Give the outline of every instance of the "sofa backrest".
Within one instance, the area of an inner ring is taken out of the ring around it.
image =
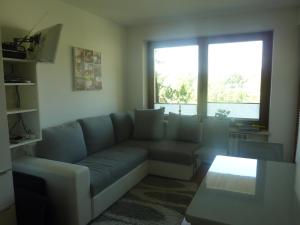
[[[213,148],[228,149],[229,139],[229,134],[230,120],[228,119],[210,118],[206,118],[203,122],[203,146],[209,147]]]
[[[173,113],[169,113],[168,117],[168,121],[166,125],[166,130],[165,135],[166,139],[170,140],[188,142],[199,143],[201,142],[202,132],[201,126],[200,119],[197,115],[181,115]]]
[[[112,122],[114,130],[115,138],[116,142],[119,143],[123,142],[130,138],[132,135],[134,127],[134,125],[132,113],[128,112],[119,112],[117,113],[111,113],[110,115]]]
[[[103,115],[105,116],[100,116],[87,118],[78,120],[82,128],[86,145],[88,154],[89,155],[110,147],[115,144],[115,140],[113,127],[111,119],[109,115]]]
[[[43,140],[37,144],[36,152],[36,156],[43,158],[59,161],[71,163],[77,162],[83,159],[87,155],[87,151],[81,127],[78,122],[74,121],[75,122],[66,123],[59,126],[52,127],[44,129],[42,133]]]
[[[164,108],[159,108],[161,109],[146,109],[140,110],[136,109],[134,113],[134,127],[133,138],[139,140],[160,140],[164,138]]]

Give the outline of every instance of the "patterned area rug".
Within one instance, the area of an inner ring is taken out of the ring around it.
[[[188,182],[152,176],[148,176],[140,183],[136,186],[95,220],[91,225],[180,225],[183,220],[185,212],[197,189],[197,184],[192,182]]]

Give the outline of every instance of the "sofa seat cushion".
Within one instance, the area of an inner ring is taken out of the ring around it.
[[[194,153],[199,149],[200,145],[196,143],[183,142],[177,141],[171,141],[167,140],[159,141],[142,141],[130,140],[126,142],[122,145],[129,146],[133,146],[147,149],[149,152],[149,159],[154,160],[160,161],[180,164],[185,165],[189,165],[193,164],[195,160],[195,156]]]
[[[142,163],[147,160],[147,150],[133,147],[120,146],[116,146],[109,149],[91,155],[76,164],[82,165],[88,167],[90,171],[91,181],[91,195],[94,196],[96,195],[123,176]]]

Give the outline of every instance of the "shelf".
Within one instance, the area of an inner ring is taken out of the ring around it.
[[[230,128],[229,131],[230,133],[235,134],[251,134],[258,135],[269,136],[270,134],[271,133],[267,130],[260,130],[256,131],[246,130],[240,130],[236,128]]]
[[[34,60],[27,59],[23,59],[9,58],[2,58],[4,62],[13,62],[28,63],[36,63],[36,61]]]
[[[14,144],[10,144],[10,149],[16,148],[24,145],[35,143],[41,141],[41,138],[38,138],[34,139],[29,139],[19,142],[21,143]]]
[[[5,83],[5,86],[34,86],[37,84],[33,83]]]
[[[17,109],[8,109],[7,111],[7,115],[18,114],[33,112],[39,111],[36,109],[21,109],[15,108]]]

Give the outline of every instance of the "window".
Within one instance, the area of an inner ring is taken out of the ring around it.
[[[223,43],[209,44],[208,49],[208,73],[207,108],[207,116],[213,116],[220,110],[225,110],[229,112],[228,116],[233,118],[252,119],[259,120],[260,102],[261,78],[263,41],[250,41],[248,42]]]
[[[257,33],[211,37],[202,37],[195,40],[190,40],[155,42],[149,43],[149,106],[153,108],[165,107],[166,113],[173,112],[185,114],[199,114],[210,117],[222,112],[227,112],[229,117],[238,120],[254,122],[267,127],[268,123],[270,89],[272,52],[272,44],[273,36],[272,32]]]
[[[154,108],[165,107],[165,113],[173,112],[178,113],[179,111],[183,114],[188,114],[190,115],[197,114],[198,72],[198,45],[186,45],[188,46],[170,47],[159,47],[154,49],[154,68],[155,90],[155,99]]]

